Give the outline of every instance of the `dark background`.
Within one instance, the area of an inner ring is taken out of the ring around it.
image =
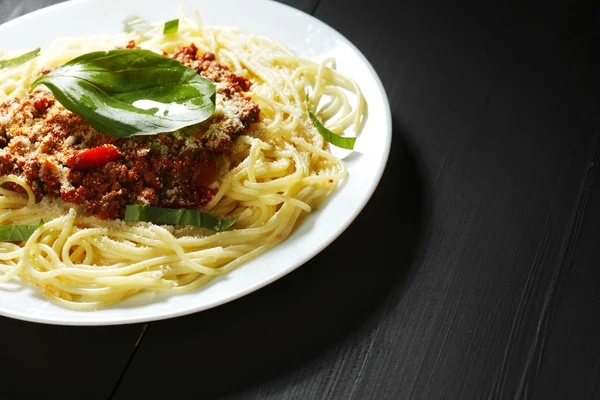
[[[215,309],[176,319],[137,325],[87,328],[39,325],[0,317],[0,398],[129,399],[133,398],[382,399],[509,399],[600,399],[600,197],[599,73],[600,3],[592,1],[535,2],[449,2],[441,0],[288,0],[283,2],[313,15],[343,33],[368,57],[384,83],[393,111],[393,142],[389,163],[378,190],[361,215],[341,237],[309,263],[265,289]],[[0,23],[60,0],[0,0]]]

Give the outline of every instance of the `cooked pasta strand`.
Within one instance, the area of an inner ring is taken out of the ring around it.
[[[147,38],[134,34],[77,39],[70,38],[58,40],[37,58],[16,68],[0,72],[0,101],[7,101],[24,95],[42,68],[56,67],[85,52],[119,47],[134,39],[139,47],[162,53],[193,43],[203,52],[211,52],[235,74],[247,78],[253,83],[249,94],[261,109],[261,122],[255,130],[238,138],[215,195],[203,210],[214,215],[238,219],[231,230],[217,233],[198,228],[161,226],[140,222],[106,221],[89,216],[59,200],[44,200],[37,202],[32,190],[22,178],[12,175],[0,177],[0,224],[35,224],[42,218],[45,222],[27,241],[20,243],[0,243],[0,282],[21,279],[32,283],[58,305],[77,310],[90,310],[111,306],[141,291],[177,294],[192,291],[276,246],[288,237],[304,214],[311,212],[349,175],[344,163],[329,152],[328,146],[308,118],[307,108],[317,113],[327,127],[338,134],[350,128],[358,136],[366,115],[366,104],[359,87],[349,78],[336,71],[333,58],[318,63],[296,56],[283,45],[270,39],[241,33],[234,28],[205,26],[196,12],[190,17],[182,14],[178,34]],[[306,100],[306,93],[310,94],[310,104]],[[20,186],[20,191],[10,190]]]

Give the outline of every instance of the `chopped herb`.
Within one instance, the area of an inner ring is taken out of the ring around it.
[[[29,52],[16,57],[10,59],[0,60],[0,69],[9,68],[17,66],[22,64],[38,56],[40,52],[40,48],[35,49]]]
[[[43,220],[40,220],[40,224],[31,226],[25,225],[12,225],[0,226],[0,241],[20,241],[27,240],[39,227],[43,225]]]
[[[353,150],[356,139],[355,137],[343,137],[336,134],[332,132],[323,125],[312,112],[308,111],[311,120],[318,131],[324,138],[328,142],[338,147],[350,150]]]
[[[177,33],[179,25],[179,19],[175,19],[165,23],[163,33],[166,34],[173,34]]]
[[[222,219],[196,210],[182,209],[175,209],[141,205],[126,205],[125,221],[142,221],[168,225],[193,225],[214,230],[218,232],[223,231],[231,227],[236,221],[236,219]]]

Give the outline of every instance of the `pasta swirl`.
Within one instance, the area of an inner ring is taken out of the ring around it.
[[[196,13],[192,18],[182,14],[178,33],[148,38],[135,33],[117,36],[59,40],[37,58],[13,69],[0,72],[0,100],[4,101],[23,96],[43,68],[58,66],[77,56],[91,51],[115,48],[133,39],[139,47],[160,53],[171,52],[192,42],[202,52],[209,52],[236,74],[253,82],[249,95],[261,108],[261,119],[251,132],[236,139],[231,157],[225,165],[214,196],[202,210],[214,215],[238,219],[232,229],[217,233],[200,228],[161,226],[150,223],[98,219],[60,200],[44,199],[36,203],[35,195],[22,177],[11,175],[0,177],[0,225],[44,223],[28,240],[20,243],[0,242],[0,283],[20,278],[36,286],[55,303],[74,310],[92,310],[113,305],[141,291],[151,291],[178,294],[195,290],[217,276],[223,275],[272,248],[287,238],[304,215],[313,211],[349,174],[342,160],[330,152],[327,144],[308,118],[309,109],[319,116],[331,131],[359,133],[366,117],[366,104],[359,88],[354,81],[336,71],[333,58],[317,63],[301,58],[275,40],[242,33],[235,29],[205,26]]]

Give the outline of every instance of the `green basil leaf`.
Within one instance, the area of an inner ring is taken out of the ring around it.
[[[39,227],[43,225],[43,220],[41,220],[39,224],[34,226],[22,225],[10,225],[0,226],[0,241],[23,241],[28,239]]]
[[[0,69],[14,67],[22,64],[38,56],[40,52],[40,48],[35,49],[29,52],[16,57],[10,59],[0,60]]]
[[[145,50],[124,49],[88,53],[76,58],[45,75],[39,77],[31,86],[45,85],[64,107],[83,118],[93,127],[104,134],[125,138],[138,135],[151,135],[173,131],[202,122],[209,118],[215,111],[216,91],[214,83],[198,75],[196,71],[183,65],[176,60]]]
[[[311,119],[314,125],[326,141],[338,147],[350,150],[353,150],[356,139],[355,137],[343,137],[336,134],[332,132],[323,125],[311,111],[308,111],[310,119]],[[308,94],[307,96],[307,102],[308,100]]]
[[[165,23],[163,33],[166,34],[173,34],[177,33],[179,26],[179,19],[174,19],[176,20],[172,20]]]
[[[124,19],[123,23],[124,25],[124,29],[126,33],[131,33],[136,32],[141,35],[146,36],[152,36],[159,31],[149,23],[143,19],[139,17],[135,16],[129,16]]]
[[[158,224],[173,225],[193,225],[214,230],[218,232],[226,230],[236,222],[236,219],[222,219],[196,210],[182,209],[175,209],[141,205],[127,205],[124,221],[139,221],[150,222]]]

